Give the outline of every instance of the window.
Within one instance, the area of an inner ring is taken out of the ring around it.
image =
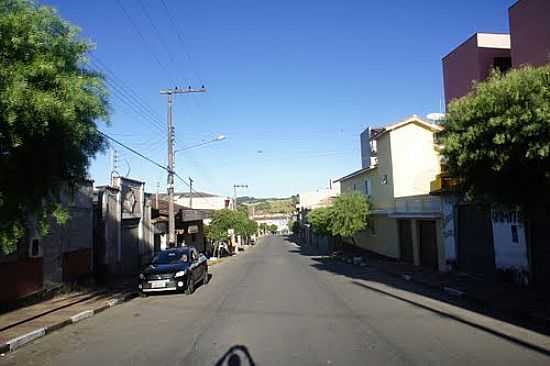
[[[382,182],[382,184],[388,184],[388,175],[385,174],[383,177]]]
[[[519,241],[518,234],[518,230],[517,225],[511,225],[512,242],[514,243],[518,243]]]
[[[509,70],[512,66],[512,62],[511,57],[496,57],[495,56],[493,65],[496,70],[497,68],[500,72],[504,73]]]
[[[367,180],[365,180],[364,185],[364,192],[365,190],[364,194],[368,196],[370,193],[369,185],[369,181]]]
[[[356,191],[357,189],[357,187],[355,183],[353,185],[353,190]]]

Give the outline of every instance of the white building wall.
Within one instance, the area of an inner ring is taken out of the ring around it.
[[[299,207],[301,209],[312,209],[320,206],[323,202],[332,197],[337,197],[340,193],[340,182],[333,183],[333,189],[321,189],[314,191],[299,193],[299,200],[300,198]]]
[[[225,202],[228,198],[221,196],[208,196],[210,197],[201,196],[199,192],[197,195],[192,197],[192,206],[190,206],[190,198],[186,197],[180,196],[175,199],[175,203],[182,206],[187,207],[191,207],[194,209],[217,210],[225,209]]]
[[[528,258],[524,224],[516,222],[506,222],[493,220],[492,223],[494,244],[495,256],[495,262],[497,269],[518,269],[528,271]],[[514,224],[517,229],[517,242],[513,242],[512,227]]]
[[[456,252],[456,243],[455,220],[455,210],[456,198],[450,197],[443,197],[441,202],[442,206],[442,221],[441,223],[442,237],[444,249],[444,257],[447,271],[452,269],[450,264],[456,262],[457,257]]]

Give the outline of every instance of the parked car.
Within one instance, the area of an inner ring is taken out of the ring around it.
[[[139,274],[139,281],[138,288],[142,296],[152,292],[173,291],[183,291],[187,294],[193,293],[197,283],[207,284],[209,279],[207,258],[203,255],[198,253],[196,249],[192,247],[180,247],[162,251],[152,259],[152,263]]]

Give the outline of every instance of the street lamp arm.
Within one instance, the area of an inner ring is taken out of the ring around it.
[[[212,143],[224,140],[225,138],[225,136],[224,135],[220,135],[214,139],[200,143],[193,145],[187,146],[180,149],[175,150],[174,153],[175,153],[198,147]]]

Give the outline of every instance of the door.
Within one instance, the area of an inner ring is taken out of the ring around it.
[[[400,253],[400,260],[404,262],[412,264],[414,263],[413,246],[411,222],[411,220],[398,220],[399,239]]]
[[[134,275],[138,273],[140,268],[139,247],[139,226],[134,224],[127,224],[123,224],[121,256],[121,274],[126,275]]]
[[[427,268],[438,270],[438,254],[436,232],[436,225],[435,221],[431,220],[422,221],[418,221],[418,227],[420,259],[420,265]]]
[[[462,205],[457,208],[458,211],[457,262],[459,270],[480,277],[491,279],[496,278],[496,273],[492,226],[489,209],[478,206],[470,205]]]

